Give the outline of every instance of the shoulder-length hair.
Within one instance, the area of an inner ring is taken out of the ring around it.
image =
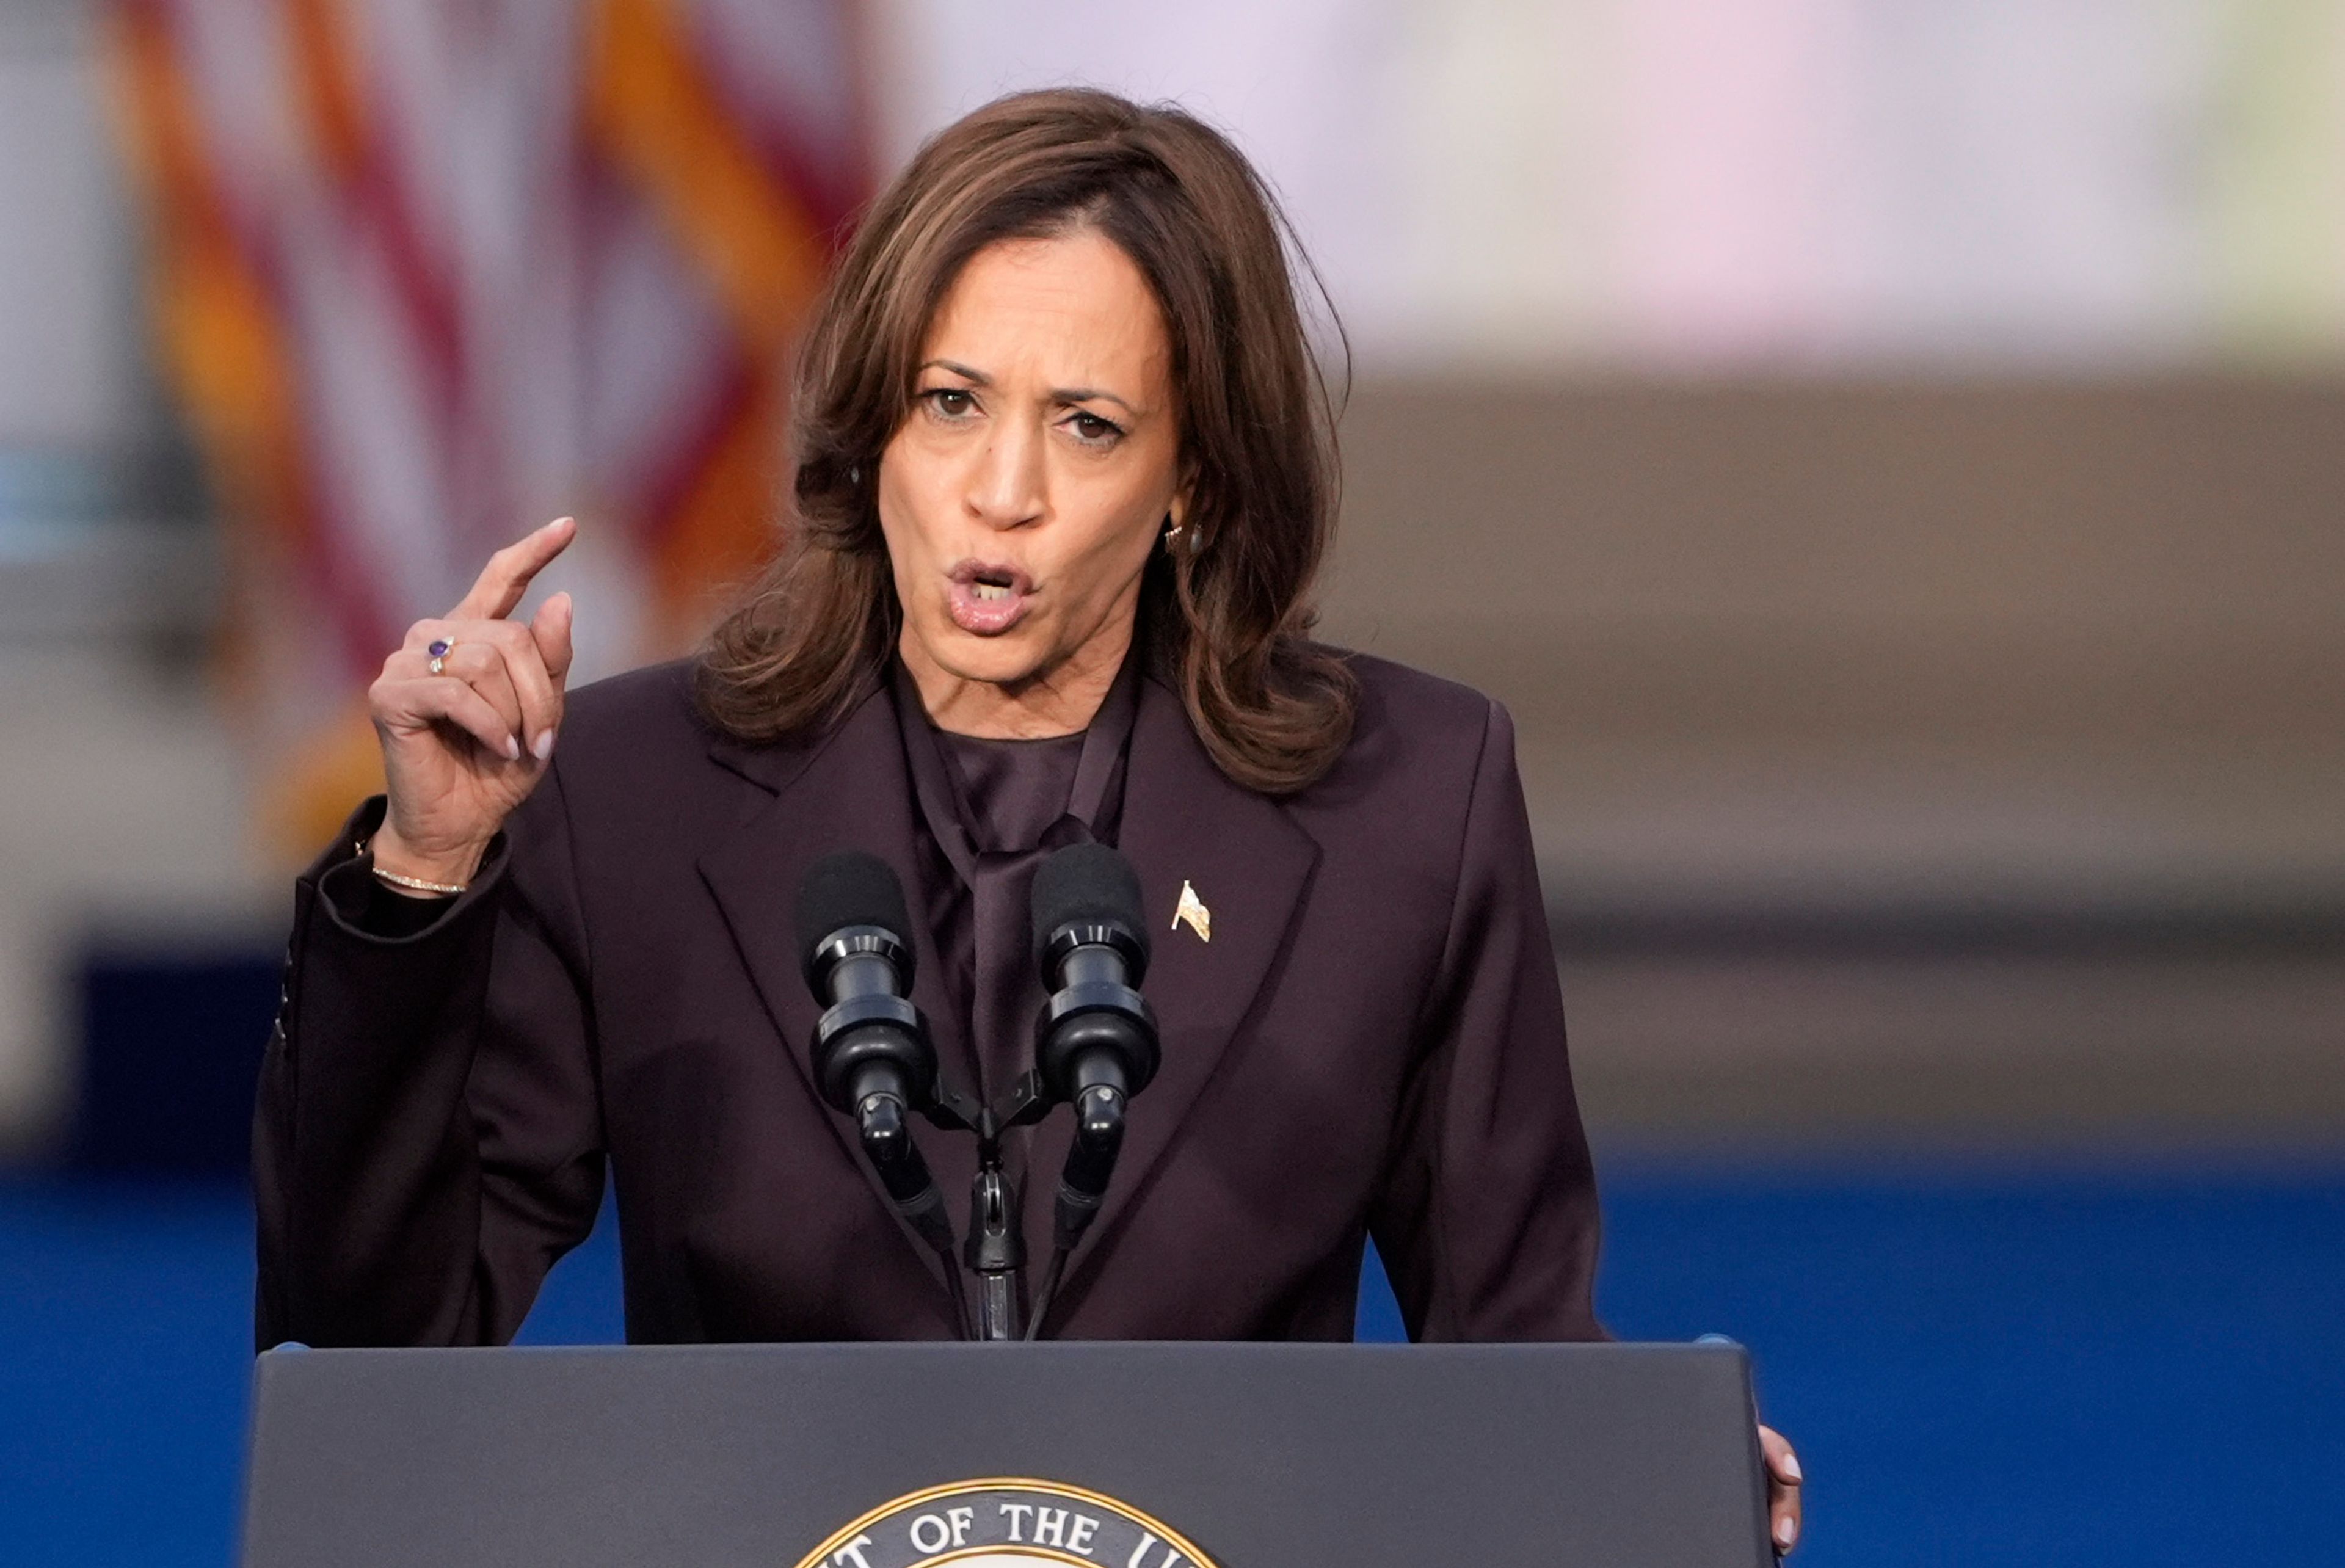
[[[874,205],[849,245],[800,349],[793,406],[793,501],[782,549],[714,634],[697,670],[698,700],[711,722],[739,738],[765,742],[837,719],[865,692],[893,650],[901,617],[878,514],[876,476],[882,451],[913,408],[918,362],[936,311],[965,264],[990,243],[1095,228],[1128,253],[1155,292],[1170,339],[1188,509],[1182,538],[1153,554],[1143,580],[1140,622],[1152,665],[1179,693],[1197,737],[1226,777],[1264,794],[1293,793],[1324,774],[1350,738],[1357,688],[1341,656],[1306,637],[1316,618],[1307,595],[1331,537],[1336,479],[1333,410],[1308,339],[1284,240],[1290,232],[1264,181],[1225,137],[1174,106],[1142,106],[1102,91],[1055,90],[1012,95],[979,109],[931,139]]]

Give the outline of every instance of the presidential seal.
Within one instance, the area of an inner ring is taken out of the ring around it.
[[[848,1524],[800,1561],[797,1568],[918,1568],[951,1563],[962,1568],[1029,1568],[1040,1564],[1105,1565],[1109,1568],[1218,1568],[1184,1537],[1148,1514],[1099,1492],[1052,1482],[1030,1479],[987,1479],[941,1485],[893,1500]]]

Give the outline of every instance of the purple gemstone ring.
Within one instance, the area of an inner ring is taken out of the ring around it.
[[[452,640],[442,638],[432,641],[426,649],[430,658],[428,667],[430,673],[434,676],[445,674],[444,660],[454,645]]]

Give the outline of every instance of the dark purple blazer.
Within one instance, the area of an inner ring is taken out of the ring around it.
[[[859,1154],[851,1127],[813,1091],[807,1050],[817,1012],[796,963],[792,901],[807,865],[844,845],[877,852],[916,888],[914,805],[897,724],[884,692],[821,734],[760,747],[719,737],[695,715],[686,665],[660,665],[575,692],[552,769],[450,912],[419,935],[391,940],[360,928],[367,873],[351,850],[380,817],[378,799],[298,885],[286,1002],[265,1065],[256,1132],[261,1344],[502,1343],[514,1334],[550,1265],[594,1224],[607,1160],[617,1187],[629,1338],[639,1341],[941,1338],[955,1332],[939,1265],[897,1217]],[[1131,1110],[1129,1140],[1102,1214],[1074,1254],[1045,1332],[1083,1338],[1349,1339],[1365,1236],[1374,1234],[1415,1337],[1476,1340],[1592,1338],[1597,1199],[1567,1058],[1562,1008],[1506,713],[1470,690],[1364,656],[1356,736],[1330,774],[1299,795],[1274,800],[1230,783],[1208,761],[1172,691],[1142,683],[1117,843],[1142,877],[1156,954],[1144,987],[1162,1025],[1163,1068]],[[1069,1120],[1063,1109],[1036,1136],[1027,1233],[1044,1239]],[[960,1227],[973,1160],[969,1139],[921,1127],[920,1140]],[[949,1063],[964,1057],[923,930],[915,992]],[[1171,922],[1184,881],[1211,910],[1210,942]]]

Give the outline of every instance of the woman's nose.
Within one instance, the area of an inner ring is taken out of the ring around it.
[[[1020,421],[1005,420],[996,426],[978,459],[969,481],[967,503],[971,514],[990,527],[1009,529],[1038,520],[1048,508],[1042,432]]]

